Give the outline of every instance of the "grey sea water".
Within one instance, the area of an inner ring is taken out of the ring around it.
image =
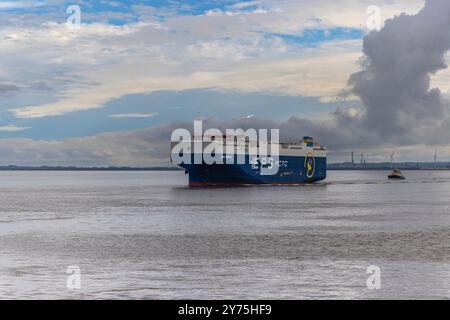
[[[386,178],[387,172],[329,172],[329,178],[323,184],[285,187],[253,187],[194,189],[186,187],[187,180],[183,172],[4,172],[0,173],[0,299],[127,299],[131,298],[142,299],[338,299],[450,298],[450,171],[406,171],[407,180],[390,182]],[[366,268],[376,264],[381,270],[381,290],[368,290],[366,283],[367,277]],[[66,286],[68,266],[78,266],[81,271],[81,290],[69,290]]]

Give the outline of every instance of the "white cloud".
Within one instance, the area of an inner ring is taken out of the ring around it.
[[[103,133],[94,136],[53,141],[48,141],[23,138],[16,138],[0,139],[0,152],[2,156],[0,160],[0,165],[30,165],[34,166],[49,165],[80,166],[146,166],[169,165],[168,155],[170,146],[167,142],[166,135],[170,136],[169,125],[160,127],[128,132]]]
[[[450,99],[450,68],[446,68],[446,69],[441,70],[431,77],[431,86],[437,88],[439,88],[446,97]],[[450,53],[448,54],[447,54],[445,58],[446,60],[446,64],[449,65],[450,63]]]
[[[24,8],[42,6],[46,5],[46,1],[1,1],[0,4],[0,10],[5,9],[13,9]]]
[[[259,6],[262,5],[262,1],[244,1],[246,2],[241,2],[233,4],[227,7],[234,9],[241,9],[255,6]]]
[[[368,16],[366,9],[373,4],[381,8],[381,16],[382,22],[403,12],[411,14],[416,13],[422,8],[425,2],[424,0],[374,0],[338,0],[334,1],[326,0],[269,0],[260,2],[256,10],[240,10],[246,9],[245,2],[243,8],[235,8],[231,7],[227,10],[211,10],[203,18],[193,17],[184,17],[184,22],[189,21],[189,30],[201,29],[202,24],[213,25],[222,25],[223,32],[240,28],[244,30],[246,24],[261,31],[286,34],[298,34],[309,28],[321,28],[344,27],[365,29]],[[213,32],[218,30],[213,28],[206,28],[203,33]],[[179,25],[177,19],[169,19],[168,23]]]
[[[31,28],[9,26],[0,30],[0,69],[3,77],[20,81],[31,77],[45,79],[53,87],[54,93],[46,103],[9,108],[17,118],[33,118],[60,115],[70,112],[99,108],[109,101],[131,94],[154,92],[158,90],[181,90],[203,88],[229,89],[245,91],[268,91],[284,94],[318,97],[323,101],[333,101],[346,84],[347,78],[357,67],[356,61],[361,54],[361,41],[336,41],[313,48],[305,48],[301,45],[287,42],[281,38],[267,37],[265,33],[301,34],[305,28],[326,28],[341,27],[364,28],[367,17],[366,9],[369,4],[377,4],[381,6],[383,18],[387,18],[404,11],[415,12],[423,5],[423,0],[399,1],[394,4],[389,0],[365,0],[358,3],[349,0],[329,1],[307,0],[303,1],[286,0],[243,3],[240,8],[229,8],[246,14],[241,15],[183,16],[170,13],[162,23],[156,19],[158,12],[146,13],[141,22],[120,26],[100,24],[83,24],[79,31],[68,30],[65,24],[50,22]],[[245,9],[254,5],[265,7],[263,11],[255,12]]]
[[[30,127],[24,127],[12,125],[9,125],[5,126],[0,126],[0,132],[17,132],[24,131],[32,128]]]
[[[223,60],[210,62],[204,60],[203,55],[194,58],[187,55],[177,63],[158,54],[133,58],[126,55],[124,61],[111,64],[107,64],[78,71],[79,75],[74,74],[75,78],[87,78],[92,85],[77,85],[61,93],[58,101],[36,106],[27,106],[11,110],[18,118],[33,118],[63,114],[69,112],[99,108],[109,101],[131,94],[146,93],[162,90],[184,90],[202,88],[230,89],[249,92],[260,91],[268,91],[282,94],[311,96],[334,99],[345,86],[349,74],[357,68],[356,61],[360,55],[360,41],[338,41],[318,48],[307,50],[290,58],[278,53],[273,56],[228,61],[229,55],[223,53]],[[214,53],[220,55],[220,45]],[[191,46],[186,49],[192,55]],[[271,49],[277,51],[279,46]],[[233,50],[228,47],[227,52]],[[235,50],[241,50],[238,46]]]

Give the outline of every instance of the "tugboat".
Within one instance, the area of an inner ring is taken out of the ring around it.
[[[387,177],[390,179],[395,179],[404,180],[405,178],[402,174],[400,170],[398,169],[394,169],[390,175]]]

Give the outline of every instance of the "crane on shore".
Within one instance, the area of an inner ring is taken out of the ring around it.
[[[437,164],[437,149],[435,149],[434,160],[434,167],[436,170]]]
[[[394,150],[390,156],[391,169],[393,168],[394,158],[396,151]]]

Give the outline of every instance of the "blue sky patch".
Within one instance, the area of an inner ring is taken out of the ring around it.
[[[268,34],[269,36],[278,37],[288,42],[292,42],[304,46],[312,47],[324,42],[330,41],[341,40],[347,40],[362,39],[364,35],[364,31],[360,29],[342,28],[334,28],[330,29],[307,29],[303,31],[301,35],[281,34]]]
[[[325,115],[336,107],[336,103],[321,103],[315,98],[285,96],[267,93],[243,93],[232,91],[200,90],[201,89],[181,91],[161,91],[148,94],[138,94],[126,96],[108,103],[102,108],[70,113],[60,116],[54,116],[41,118],[19,119],[13,125],[24,127],[31,127],[31,129],[18,132],[1,132],[0,137],[29,137],[37,139],[51,139],[60,140],[71,137],[78,137],[94,135],[103,132],[134,130],[179,120],[189,120],[201,117],[209,117],[226,120],[254,115],[260,118],[268,118],[276,120],[282,120],[294,116],[310,118],[323,114]],[[11,123],[11,118],[5,118],[6,122],[0,125],[6,125]],[[122,115],[126,113],[127,117],[110,117],[117,114]],[[132,114],[143,115],[153,115],[146,117],[140,116],[132,117]]]

